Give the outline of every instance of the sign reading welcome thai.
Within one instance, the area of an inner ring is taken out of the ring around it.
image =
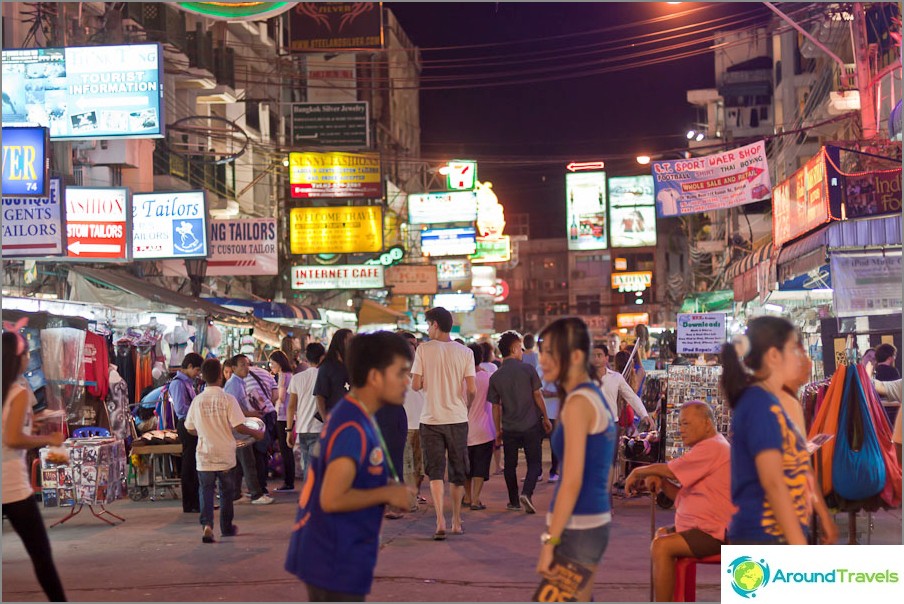
[[[343,206],[339,207],[295,208],[290,209],[290,250],[292,254],[374,253],[382,251],[382,239],[383,223],[382,206]]]

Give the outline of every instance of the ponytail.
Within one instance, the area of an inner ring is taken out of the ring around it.
[[[728,400],[730,408],[734,409],[743,392],[752,384],[753,378],[747,371],[743,365],[733,344],[725,344],[722,348],[721,356],[723,368],[721,379],[721,386],[725,396]]]
[[[745,335],[737,336],[732,344],[724,345],[721,352],[723,368],[721,386],[730,406],[733,410],[744,392],[754,382],[754,373],[763,370],[763,356],[772,348],[782,349],[795,332],[794,324],[783,318],[768,316],[761,316],[750,321]]]

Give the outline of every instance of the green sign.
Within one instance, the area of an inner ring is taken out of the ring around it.
[[[450,190],[472,190],[476,187],[477,179],[477,162],[468,160],[453,160],[446,166],[447,174],[447,188]]]
[[[366,148],[370,147],[369,126],[369,111],[367,102],[351,102],[347,103],[292,103],[292,141],[294,147]]]
[[[470,257],[471,262],[475,264],[484,263],[499,263],[511,261],[511,244],[509,235],[504,235],[494,240],[490,240],[478,237],[476,243],[476,253]]]

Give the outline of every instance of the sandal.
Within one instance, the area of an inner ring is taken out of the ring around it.
[[[487,509],[485,505],[480,502],[476,503],[478,504],[472,504],[469,508],[473,511],[478,511]]]
[[[434,533],[433,537],[433,541],[442,541],[446,539],[446,532],[443,530],[438,530]]]
[[[463,535],[465,531],[463,525],[462,525],[458,531],[453,530],[452,529],[451,534],[456,535]]]

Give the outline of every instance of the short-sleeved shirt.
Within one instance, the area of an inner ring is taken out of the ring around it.
[[[258,403],[260,412],[266,414],[277,410],[272,401],[273,391],[278,389],[278,385],[275,379],[267,370],[257,367],[250,367],[248,375],[244,379],[247,394],[249,398],[253,397]]]
[[[178,370],[175,377],[169,384],[167,389],[176,417],[184,420],[187,415],[190,406],[195,395],[195,390],[193,381],[189,376]]]
[[[384,509],[383,504],[351,512],[325,513],[320,506],[320,495],[325,471],[332,461],[345,457],[353,459],[357,469],[352,485],[354,489],[373,489],[387,485],[388,475],[385,455],[366,409],[358,402],[346,396],[335,406],[319,439],[299,500],[299,506],[286,560],[285,569],[307,583],[326,590],[356,594],[370,593],[379,545],[379,535]]]
[[[751,386],[742,395],[735,407],[732,418],[731,470],[732,482],[731,486],[732,500],[737,509],[730,524],[729,537],[734,542],[768,542],[785,536],[766,497],[758,476],[755,459],[760,453],[770,450],[780,451],[782,459],[782,476],[791,496],[794,511],[806,535],[809,518],[808,457],[805,443],[797,434],[777,398],[759,386]]]
[[[503,432],[525,432],[537,426],[540,419],[539,410],[535,402],[534,393],[542,388],[540,379],[535,369],[514,358],[505,359],[500,369],[490,376],[488,396],[490,403],[502,405],[502,426]]]
[[[420,420],[425,404],[425,398],[423,393],[419,391],[415,391],[409,383],[408,389],[406,391],[404,406],[408,421],[408,430],[419,430]]]
[[[247,395],[246,386],[244,380],[234,373],[226,382],[223,389],[228,394],[236,398],[242,410],[246,412],[255,410],[251,405]]]
[[[679,532],[695,528],[703,531],[719,540],[724,540],[728,526],[734,512],[734,507],[731,501],[731,489],[730,444],[720,433],[696,444],[682,456],[669,462],[668,467],[681,483],[681,488],[675,501],[675,527]]]
[[[313,392],[318,373],[318,367],[312,367],[300,373],[293,374],[289,386],[289,394],[295,394],[297,399],[296,404],[296,414],[294,427],[295,433],[302,434],[319,433],[323,424],[314,417],[317,410]]]
[[[325,360],[320,366],[318,372],[314,388],[313,394],[324,398],[327,413],[330,413],[335,406],[341,399],[347,395],[350,389],[349,378],[346,366],[343,364],[333,360]]]
[[[432,340],[418,346],[412,368],[411,375],[420,375],[423,379],[423,391],[425,395],[425,406],[421,416],[421,423],[429,425],[445,425],[467,423],[468,419],[467,395],[464,386],[465,377],[475,377],[474,357],[471,350],[457,342]]]
[[[197,470],[202,471],[226,471],[236,466],[236,441],[232,429],[244,423],[245,417],[236,399],[217,386],[207,386],[204,391],[194,399],[185,420],[186,428],[197,432],[198,440],[196,455]]]
[[[476,395],[468,411],[468,446],[480,445],[492,441],[496,438],[496,433],[491,404],[488,399],[488,394],[490,375],[485,371],[477,371],[475,378],[476,386]]]
[[[522,357],[522,362],[530,366],[536,370],[538,368],[539,360],[539,356],[537,352],[530,352],[524,351]]]

